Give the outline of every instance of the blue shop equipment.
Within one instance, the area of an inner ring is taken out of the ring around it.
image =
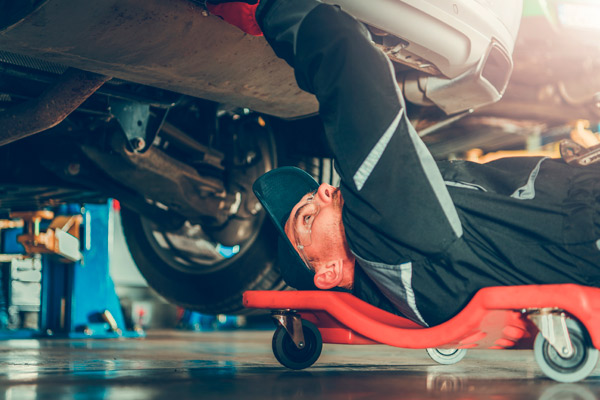
[[[33,220],[27,216],[23,226],[2,230],[2,261],[10,260],[11,272],[8,287],[25,288],[30,295],[35,292],[35,284],[39,286],[38,320],[37,329],[0,330],[0,338],[56,336],[74,338],[100,338],[139,337],[144,335],[143,331],[126,329],[125,320],[113,282],[109,274],[110,246],[110,231],[109,226],[111,201],[107,204],[65,205],[54,210],[55,218],[48,222],[35,213]],[[12,304],[34,314],[37,305]],[[15,275],[15,271],[20,271],[22,276],[31,277],[30,281]],[[0,300],[0,323],[2,320],[2,304]],[[40,276],[39,282],[35,281],[36,271]],[[29,257],[24,257],[26,249],[30,251]],[[32,298],[29,303],[35,303]]]

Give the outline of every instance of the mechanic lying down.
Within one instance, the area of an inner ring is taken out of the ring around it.
[[[280,231],[279,253],[282,275],[289,285],[301,290],[328,289],[345,290],[378,307],[428,326],[446,321],[459,312],[479,289],[487,286],[564,283],[600,286],[600,166],[572,167],[562,160],[530,157],[503,159],[481,165],[463,161],[435,162],[409,122],[390,61],[372,44],[368,30],[359,22],[336,7],[309,0],[256,0],[245,3],[209,0],[209,10],[250,33],[259,34],[261,30],[276,53],[294,67],[297,81],[301,88],[316,95],[341,182],[339,189],[326,184],[318,185],[306,172],[288,166],[269,172],[255,183],[255,192]]]

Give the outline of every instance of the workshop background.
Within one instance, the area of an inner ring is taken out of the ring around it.
[[[513,292],[488,292],[471,304],[491,312],[476,322],[465,317],[434,332],[453,340],[439,348],[405,349],[405,338],[432,335],[407,320],[368,307],[339,293],[323,293],[304,299],[283,282],[277,266],[276,236],[251,188],[256,178],[278,165],[300,166],[321,182],[340,184],[318,117],[316,100],[296,87],[292,70],[275,56],[263,39],[248,36],[208,12],[202,0],[99,0],[91,3],[77,0],[0,0],[0,400],[70,399],[399,399],[600,399],[597,338],[600,295],[593,288],[553,287],[527,293],[528,302],[549,301],[540,307],[501,309],[492,305],[514,299]],[[462,159],[482,163],[510,156],[549,156],[582,166],[600,161],[600,0],[398,0],[338,1],[370,26],[375,43],[393,62],[398,81],[408,101],[407,114],[436,160]],[[331,314],[332,307],[343,310],[356,327]],[[386,10],[370,21],[377,7]],[[570,300],[557,307],[554,298]]]

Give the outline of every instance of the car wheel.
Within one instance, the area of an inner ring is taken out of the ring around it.
[[[129,209],[122,208],[122,221],[124,234],[134,261],[150,286],[169,301],[189,309],[211,314],[246,314],[251,311],[243,309],[242,300],[243,292],[249,290],[276,290],[285,288],[276,261],[277,232],[255,200],[241,202],[246,205],[238,208],[243,211],[231,216],[224,225],[219,226],[218,230],[207,224],[186,222],[179,228],[171,230]],[[229,168],[239,191],[245,196],[251,196],[251,186],[255,179],[276,165],[276,146],[270,135],[260,135],[257,131],[239,129],[236,125],[236,141],[231,141],[237,152],[230,158],[241,161],[228,163]]]
[[[150,286],[169,301],[186,308],[209,314],[242,314],[247,313],[242,304],[243,292],[249,290],[277,290],[285,287],[276,264],[276,231],[261,215],[262,221],[254,234],[244,244],[228,247],[215,243],[202,232],[201,227],[186,224],[182,229],[172,232],[161,230],[151,221],[134,212],[122,209],[122,221],[124,234],[133,258],[142,274]]]

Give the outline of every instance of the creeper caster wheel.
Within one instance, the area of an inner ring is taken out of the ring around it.
[[[457,363],[463,359],[467,353],[467,349],[445,349],[429,348],[426,349],[427,353],[432,360],[440,364],[445,365],[451,365]]]
[[[273,336],[272,345],[273,352],[276,358],[282,365],[291,369],[298,370],[304,369],[310,367],[320,356],[322,349],[322,339],[318,328],[312,323],[302,319],[302,328],[304,337],[304,341],[301,349],[296,345],[286,330],[281,326],[278,327]]]
[[[566,383],[575,382],[585,379],[594,369],[598,360],[598,350],[593,347],[585,329],[575,321],[568,319],[566,323],[573,350],[573,354],[568,357],[563,357],[539,332],[534,343],[534,355],[537,362],[544,374],[555,381]]]

